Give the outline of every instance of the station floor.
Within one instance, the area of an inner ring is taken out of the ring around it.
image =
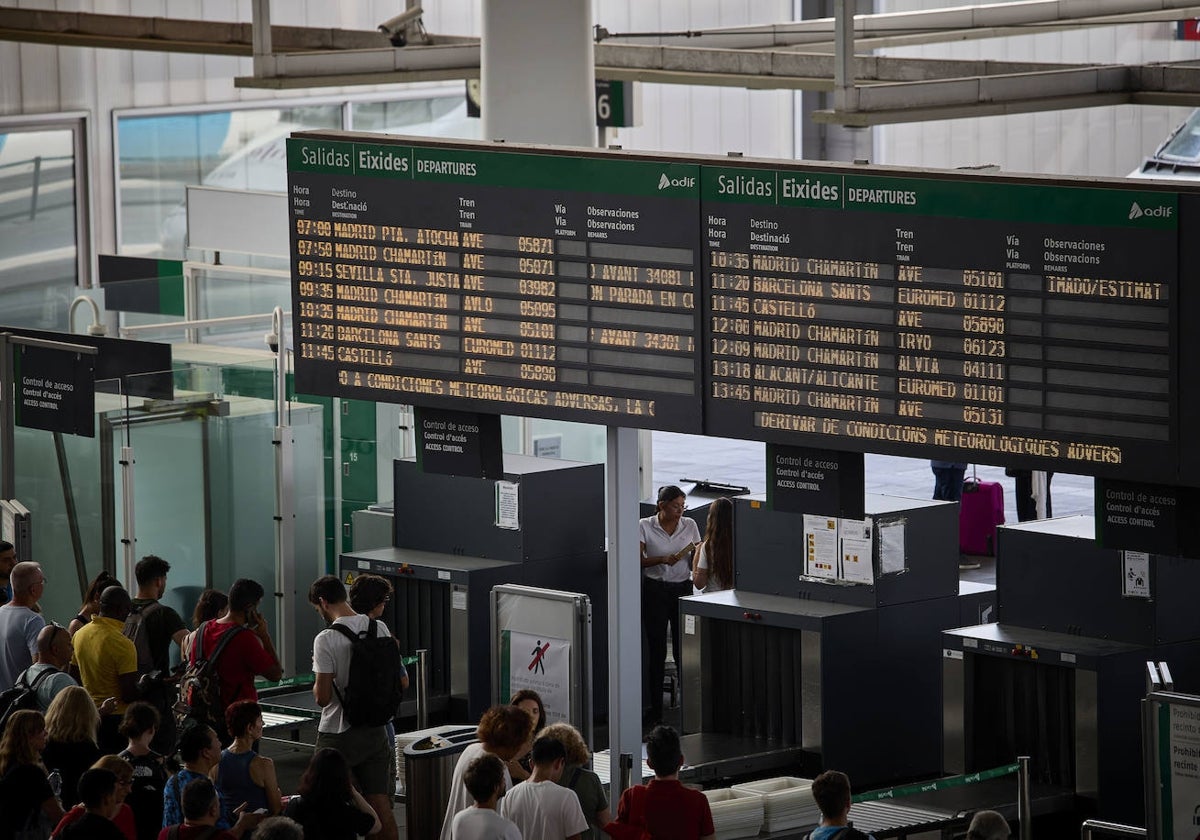
[[[657,487],[667,484],[687,485],[686,479],[703,479],[748,487],[754,492],[765,492],[765,445],[760,443],[656,432],[653,436],[654,456],[653,485]],[[866,455],[865,480],[867,492],[923,499],[932,497],[933,480],[928,461],[880,455]],[[1052,484],[1053,512],[1058,516],[1093,513],[1093,480],[1089,477],[1055,474]],[[281,787],[285,795],[293,793],[311,756],[311,747],[264,741],[263,752],[275,760]],[[976,470],[981,479],[1002,482],[1007,522],[1017,522],[1013,492],[1013,480],[1004,476],[1003,468],[980,466]],[[962,578],[985,582],[994,582],[995,570],[992,558],[980,558],[981,568],[962,571]],[[398,803],[395,808],[401,838],[409,839],[404,827],[404,804]],[[665,722],[678,726],[678,710],[665,709]],[[303,731],[301,738],[311,744],[316,732]]]

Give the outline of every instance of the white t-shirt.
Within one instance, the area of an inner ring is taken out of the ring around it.
[[[327,627],[315,637],[313,645],[313,673],[318,674],[333,674],[335,687],[343,692],[348,682],[352,647],[350,640],[337,631]],[[346,731],[351,727],[344,719],[342,705],[335,691],[330,703],[323,707],[318,732],[334,734]],[[356,614],[336,619],[334,623],[344,625],[356,634],[364,632],[367,628],[370,620],[367,615]],[[376,621],[376,636],[391,636],[390,631],[382,621]]]
[[[24,606],[17,606],[10,602],[0,607],[0,692],[14,686],[17,676],[32,664],[36,649],[37,636],[46,624],[43,616]]]
[[[660,523],[657,514],[639,520],[639,538],[641,543],[645,545],[645,556],[650,557],[675,555],[691,543],[698,543],[701,539],[696,521],[686,516],[681,517],[673,534],[667,534]],[[641,569],[645,577],[668,582],[684,582],[690,579],[692,554],[688,553],[669,566],[661,564]]]
[[[441,840],[450,840],[453,818],[460,812],[474,805],[475,801],[464,785],[463,778],[466,770],[473,761],[487,754],[482,744],[476,741],[465,748],[455,767],[450,788],[450,794],[440,836]],[[506,792],[512,787],[512,780],[506,763],[503,772]]]
[[[559,840],[588,831],[588,825],[575,792],[550,780],[537,782],[527,780],[516,785],[501,799],[498,807],[501,815],[511,820],[516,824],[525,840]]]
[[[700,547],[696,567],[709,572],[708,581],[705,587],[700,592],[711,592],[720,591],[728,588],[710,569],[707,554],[707,542],[703,542]]]
[[[486,808],[470,807],[458,813],[453,819],[450,840],[523,840],[521,832],[513,822],[499,815],[496,811]]]

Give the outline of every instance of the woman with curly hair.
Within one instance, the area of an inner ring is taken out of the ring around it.
[[[373,835],[381,830],[382,824],[371,806],[354,786],[348,764],[340,751],[332,748],[321,748],[315,752],[298,786],[297,793],[289,799],[283,814],[301,824],[305,836],[325,840],[353,840],[361,835]]]
[[[97,741],[100,718],[99,712],[88,692],[80,686],[69,686],[59,693],[50,704],[45,719],[48,741],[42,756],[44,764],[50,771],[58,770],[62,777],[61,800],[64,807],[69,809],[80,801],[77,789],[79,777],[102,756]]]
[[[703,593],[729,589],[733,586],[733,503],[728,497],[720,497],[712,502],[709,509],[704,540],[696,550],[693,560],[692,584]]]
[[[586,768],[592,757],[581,733],[574,727],[567,723],[560,722],[549,725],[541,732],[541,736],[557,740],[564,746],[566,753],[566,763],[557,784],[575,791],[590,829],[583,833],[583,840],[606,840],[601,828],[613,821],[607,797],[599,777],[596,773]]]
[[[18,831],[27,831],[31,837],[38,828],[42,829],[42,836],[47,836],[63,815],[63,810],[50,785],[46,769],[41,760],[40,753],[45,748],[47,740],[45,721],[41,713],[33,710],[19,710],[10,717],[0,742],[0,781],[3,785],[5,795],[0,797],[0,840],[9,840]]]
[[[534,718],[518,705],[497,705],[485,711],[477,728],[477,742],[470,745],[463,751],[455,767],[450,788],[450,795],[440,836],[441,840],[449,840],[453,818],[460,811],[474,804],[474,800],[463,781],[464,774],[475,760],[486,754],[496,755],[505,765],[504,776],[504,787],[506,791],[512,787],[512,780],[507,765],[526,746],[534,727]]]

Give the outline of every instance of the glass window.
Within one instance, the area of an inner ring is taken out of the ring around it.
[[[186,221],[184,204],[186,186],[199,184],[232,189],[282,191],[286,189],[285,137],[294,130],[342,128],[342,108],[338,103],[281,108],[240,110],[203,113],[119,117],[117,121],[118,147],[118,197],[122,254],[183,258]]]
[[[355,102],[351,104],[351,125],[353,130],[421,136],[473,139],[480,135],[479,119],[467,118],[465,96],[432,98],[379,102]]]
[[[67,311],[79,284],[80,259],[77,240],[79,187],[76,174],[76,131],[68,127],[7,131],[0,125],[0,311],[3,324],[60,331],[67,327]]]

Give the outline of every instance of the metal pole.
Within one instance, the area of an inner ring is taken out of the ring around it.
[[[834,109],[838,111],[853,111],[858,109],[858,100],[854,82],[853,62],[855,57],[854,50],[854,16],[857,0],[835,0],[835,18]]]
[[[136,540],[134,518],[134,451],[131,445],[121,446],[120,463],[122,478],[123,534],[122,538],[125,579],[127,587],[133,587],[135,578],[135,546]]]
[[[15,419],[14,415],[16,392],[13,381],[14,376],[11,337],[11,333],[0,333],[0,383],[4,389],[0,397],[0,474],[0,498],[11,501],[15,496]]]
[[[295,621],[294,616],[294,567],[295,513],[293,493],[293,453],[294,439],[288,423],[287,406],[287,361],[282,309],[275,306],[272,317],[272,333],[268,334],[267,341],[274,351],[275,426],[273,432],[275,478],[275,592],[278,629],[276,642],[280,665],[288,672],[295,673],[294,648]]]
[[[69,464],[62,432],[54,432],[53,437],[64,500],[64,506],[81,597],[85,596],[88,584],[85,560],[73,487],[71,482]]]
[[[34,167],[32,180],[31,197],[31,201],[29,219],[33,221],[36,217],[38,208],[40,185],[40,179],[42,160],[42,156],[36,156],[33,161]]]
[[[1032,840],[1032,820],[1030,794],[1029,765],[1030,756],[1018,756],[1019,765],[1018,774],[1018,798],[1017,802],[1018,810],[1019,834],[1020,840]]]
[[[270,0],[252,0],[252,41],[253,69],[256,77],[275,76],[273,62],[273,50],[270,11]]]
[[[632,786],[632,779],[633,757],[631,753],[621,753],[619,757],[619,770],[618,774],[620,789],[623,791]]]
[[[429,651],[425,649],[418,649],[417,657],[417,729],[423,729],[428,727],[429,708],[428,703],[428,657]]]
[[[1049,493],[1049,488],[1047,480],[1047,473],[1043,471],[1033,471],[1031,474],[1031,493],[1035,504],[1036,518],[1041,519],[1047,518],[1047,505]]]

